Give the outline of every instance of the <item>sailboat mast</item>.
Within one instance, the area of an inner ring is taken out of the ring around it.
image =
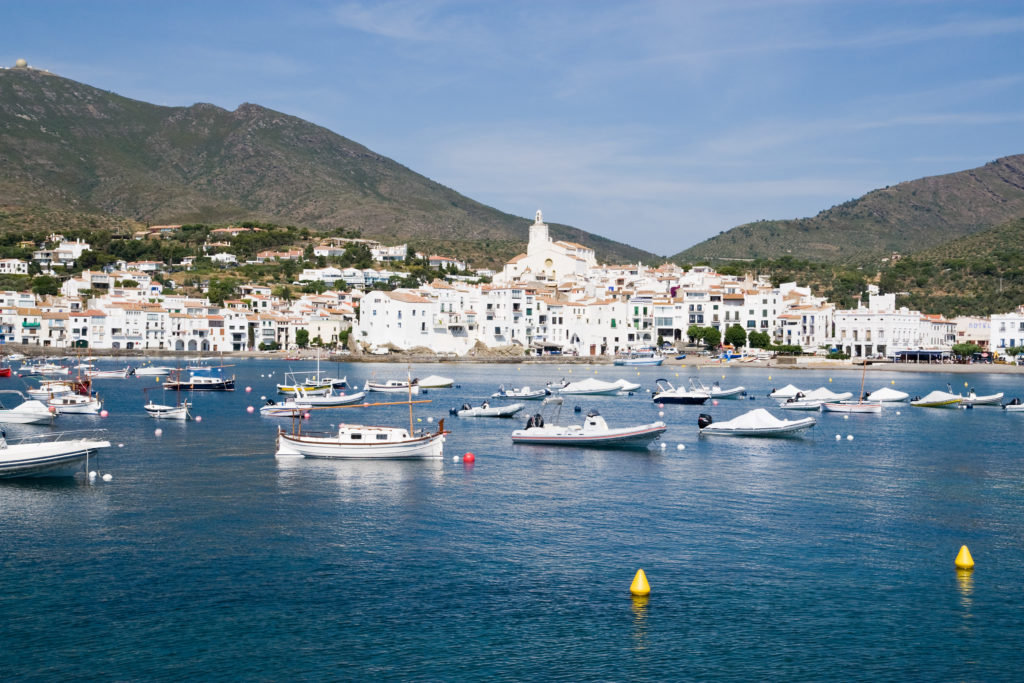
[[[409,413],[409,436],[412,437],[414,433],[413,424],[413,417],[411,383],[411,370],[407,370],[407,387],[408,391]]]

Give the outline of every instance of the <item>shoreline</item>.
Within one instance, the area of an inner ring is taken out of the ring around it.
[[[126,360],[164,358],[181,360],[202,357],[207,358],[285,360],[286,356],[293,358],[294,362],[312,362],[317,360],[317,354],[309,350],[287,353],[281,352],[237,351],[205,355],[197,351],[98,349],[81,349],[28,346],[7,344],[6,351],[24,353],[30,359],[60,355]],[[353,354],[347,355],[330,354],[319,359],[326,363],[361,363],[424,364],[504,364],[614,366],[613,358],[563,356],[523,357],[498,354],[465,357],[392,353],[388,355]],[[865,366],[846,360],[827,360],[810,357],[784,358],[796,362],[781,362],[777,359],[763,361],[722,361],[700,357],[680,359],[667,358],[660,368],[755,368],[779,371],[829,371],[862,372]],[[951,364],[874,362],[866,364],[866,372],[910,372],[972,374],[1024,374],[1024,366],[992,363]],[[620,366],[624,368],[642,366]]]

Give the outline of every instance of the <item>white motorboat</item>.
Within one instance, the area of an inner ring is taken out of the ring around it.
[[[115,370],[92,370],[87,372],[85,375],[93,379],[127,379],[133,372],[132,367],[124,367],[126,368]]]
[[[641,389],[641,384],[628,381],[624,379],[618,379],[615,383],[619,388],[619,392],[633,392],[637,391]]]
[[[472,407],[466,402],[460,409],[451,409],[450,413],[459,417],[487,417],[510,418],[523,409],[524,403],[514,403],[509,405],[499,406],[492,406],[485,400],[480,406]]]
[[[716,380],[710,388],[705,385],[697,378],[689,378],[689,384],[692,391],[704,393],[708,394],[711,399],[738,399],[747,395],[744,387],[740,386],[724,389],[720,385]]]
[[[806,393],[790,383],[781,389],[775,389],[770,393],[767,396],[774,399],[787,399],[795,397],[799,393]]]
[[[349,394],[341,393],[329,393],[325,395],[311,395],[301,390],[293,399],[295,403],[301,407],[309,408],[312,407],[330,407],[347,405],[357,403],[365,398],[365,392],[360,391]]]
[[[58,396],[75,393],[73,385],[69,381],[55,380],[43,380],[38,387],[28,389],[27,393],[30,398],[42,401]]]
[[[364,383],[364,391],[369,392],[398,393],[407,394],[418,395],[420,387],[416,378],[411,380],[388,380],[384,382],[372,382],[368,380]]]
[[[442,428],[445,420],[439,420],[437,432],[428,433],[423,431],[416,433],[408,429],[397,427],[340,424],[336,433],[290,433],[278,428],[276,457],[300,456],[307,458],[336,459],[433,459],[442,457],[446,431]]]
[[[881,413],[883,404],[880,402],[848,400],[843,401],[829,402],[822,403],[821,407],[822,411],[842,413],[875,414]]]
[[[701,390],[678,388],[674,387],[667,379],[661,378],[656,381],[657,388],[652,397],[653,401],[657,403],[701,405],[710,399],[710,394]]]
[[[1024,412],[1024,403],[1019,398],[1015,398],[1010,401],[1002,406],[1005,411],[1012,412]]]
[[[802,392],[797,395],[779,403],[780,409],[793,410],[819,411],[824,401],[820,399],[807,399]]]
[[[945,408],[956,407],[960,405],[963,397],[959,395],[941,391],[935,390],[923,397],[917,397],[911,401],[911,405],[917,407],[930,407]]]
[[[418,383],[421,388],[448,388],[452,387],[455,379],[434,375],[429,376],[418,380]]]
[[[607,382],[593,378],[588,378],[580,381],[568,384],[559,389],[559,393],[565,395],[613,395],[619,393],[620,389],[619,384]]]
[[[269,399],[260,409],[260,415],[267,417],[278,417],[301,418],[308,411],[311,406],[298,404],[293,397],[286,400],[279,402]]]
[[[813,417],[808,417],[797,420],[783,420],[776,417],[764,409],[755,409],[730,420],[717,423],[713,422],[711,416],[703,413],[698,417],[699,435],[717,435],[763,437],[776,437],[797,435],[801,432],[814,426],[816,422]]]
[[[549,389],[541,389],[533,390],[528,386],[524,386],[520,388],[512,388],[506,389],[502,384],[497,392],[491,395],[491,398],[512,398],[520,400],[540,400],[552,394]]]
[[[0,436],[0,478],[45,477],[70,477],[85,471],[85,464],[99,449],[110,447],[110,442],[104,439],[88,437],[76,432],[60,433],[26,437],[15,440]]]
[[[884,387],[867,394],[865,398],[873,402],[890,403],[894,403],[905,402],[909,397],[908,393]]]
[[[139,377],[150,376],[166,376],[173,372],[174,368],[163,366],[155,366],[149,365],[147,366],[143,366],[136,368],[134,374]]]
[[[582,425],[561,426],[557,424],[558,416],[553,419],[554,424],[546,424],[541,414],[531,416],[523,429],[513,431],[511,437],[513,443],[527,444],[564,445],[594,447],[638,447],[645,448],[653,441],[657,440],[668,427],[663,421],[620,428],[610,428],[597,411],[591,410],[587,414]],[[560,408],[562,400],[559,396],[546,399],[545,404],[553,403]]]
[[[964,397],[961,402],[964,405],[1000,405],[1005,393],[1001,392],[990,395],[978,396],[973,389],[970,389],[968,395]]]
[[[29,399],[18,390],[0,390],[0,394],[13,394],[18,396],[24,401],[13,408],[8,409],[0,403],[0,423],[9,424],[51,424],[56,414],[56,409],[52,410],[40,400]]]
[[[160,404],[150,401],[143,406],[149,416],[158,419],[164,419],[179,420],[183,421],[191,419],[190,409],[191,403],[186,401],[174,406]]]
[[[47,406],[56,409],[59,414],[99,414],[102,408],[102,401],[95,396],[91,395],[87,396],[71,393],[53,397],[47,401]]]

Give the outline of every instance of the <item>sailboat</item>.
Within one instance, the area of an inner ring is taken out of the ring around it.
[[[143,406],[148,415],[157,419],[167,419],[184,421],[188,420],[192,417],[190,413],[191,403],[187,400],[183,402],[181,399],[181,383],[176,387],[177,395],[176,405],[173,406],[155,403],[148,395],[149,388],[143,390],[147,398],[147,403]]]
[[[822,403],[821,410],[827,412],[854,413],[877,414],[881,413],[882,409],[882,401],[864,401],[864,385],[867,363],[865,359],[862,366],[862,378],[860,390],[857,401],[847,400]]]

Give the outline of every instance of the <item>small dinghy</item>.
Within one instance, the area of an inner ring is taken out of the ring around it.
[[[419,380],[419,386],[423,388],[448,388],[452,387],[455,379],[432,375]]]
[[[710,394],[712,399],[739,399],[746,396],[746,392],[745,387],[741,386],[726,388],[722,388],[717,380],[715,381],[710,389]]]
[[[718,423],[713,422],[712,416],[701,413],[698,418],[699,435],[718,435],[764,437],[792,436],[812,427],[816,424],[815,418],[811,417],[795,420],[780,420],[764,409],[755,409],[730,420]]]
[[[1024,402],[1022,402],[1020,398],[1015,398],[1010,401],[1002,406],[1005,411],[1012,412],[1024,412]]]
[[[592,378],[588,378],[577,382],[569,384],[561,388],[558,392],[564,395],[612,395],[618,393],[620,390],[619,384],[607,382]]]
[[[869,393],[864,397],[872,402],[891,403],[905,402],[909,397],[908,393],[884,387],[875,391]]]
[[[620,379],[613,383],[618,386],[620,392],[633,392],[637,391],[641,389],[641,384],[637,383],[630,382],[624,379]]]
[[[646,448],[652,441],[657,440],[667,428],[666,423],[659,421],[647,424],[620,428],[610,428],[597,411],[592,410],[587,413],[583,425],[563,426],[556,424],[547,424],[541,414],[532,415],[527,422],[525,428],[513,431],[511,437],[513,443],[527,444],[564,445],[595,447],[629,447]],[[557,405],[559,413],[563,401],[559,396],[546,399],[545,404]],[[557,423],[558,414],[552,420]]]
[[[491,398],[511,398],[519,400],[540,400],[552,394],[549,389],[532,389],[528,386],[524,386],[520,388],[512,388],[506,389],[502,384],[497,392],[491,395]]]
[[[911,401],[911,405],[917,407],[932,407],[945,408],[958,406],[962,401],[962,396],[948,392],[944,392],[939,390],[935,390],[923,397],[917,397]]]
[[[1004,397],[1004,393],[1002,392],[990,395],[978,396],[972,388],[966,397],[963,397],[962,402],[963,405],[999,405]]]
[[[780,408],[788,410],[795,410],[816,411],[820,410],[824,401],[820,399],[809,399],[802,393],[798,393],[797,395],[779,403]]]
[[[467,402],[459,409],[451,408],[450,413],[459,417],[488,417],[509,418],[513,416],[524,408],[524,404],[518,403],[502,406],[491,406],[486,400],[479,407],[471,407]]]
[[[846,392],[836,393],[824,387],[820,387],[810,391],[804,392],[804,398],[810,400],[819,400],[825,402],[837,402],[850,400],[853,396],[852,392]]]
[[[852,413],[873,414],[880,414],[882,411],[882,402],[868,402],[852,400],[844,400],[846,401],[828,402],[822,403],[821,408],[824,412]]]

